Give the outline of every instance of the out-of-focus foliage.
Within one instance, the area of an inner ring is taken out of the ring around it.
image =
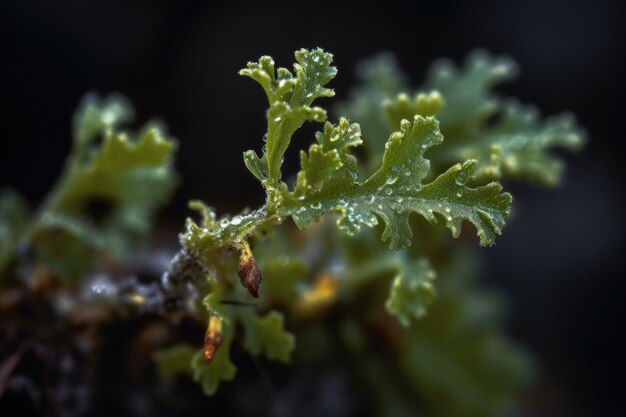
[[[123,97],[115,94],[103,99],[88,94],[83,101],[74,118],[72,151],[66,162],[64,172],[52,191],[30,221],[24,220],[27,210],[22,209],[18,199],[10,194],[2,198],[3,204],[2,221],[12,225],[2,235],[7,234],[12,242],[19,242],[29,250],[33,266],[44,266],[54,274],[69,280],[78,280],[92,267],[98,254],[116,261],[127,259],[145,240],[149,233],[156,209],[168,200],[175,184],[175,177],[172,166],[172,158],[177,143],[165,137],[157,122],[148,123],[136,136],[120,130],[120,125],[132,118],[132,108]],[[3,250],[14,251],[17,245],[2,245]],[[12,256],[3,253],[2,260]],[[3,264],[0,258],[0,271]]]
[[[420,259],[410,263],[407,263],[407,267],[400,270],[393,280],[391,286],[390,294],[385,306],[388,312],[397,317],[399,321],[404,327],[408,327],[412,320],[416,320],[422,318],[426,313],[426,306],[430,305],[434,295],[432,282],[435,278],[435,274],[429,263],[426,259]]]
[[[398,364],[411,382],[416,392],[422,393],[424,400],[437,416],[491,416],[510,415],[515,411],[516,395],[530,380],[533,368],[527,354],[504,336],[502,328],[504,301],[498,294],[488,292],[478,287],[475,282],[475,253],[460,248],[441,271],[438,283],[438,296],[425,319],[417,322],[406,332]]]
[[[458,68],[445,59],[433,64],[423,85],[414,96],[405,82],[396,85],[387,81],[391,74],[400,73],[393,60],[385,56],[363,63],[361,74],[364,85],[354,90],[351,100],[338,106],[337,111],[359,123],[363,120],[375,125],[371,130],[390,133],[398,128],[402,119],[409,119],[415,114],[436,114],[447,145],[434,149],[429,158],[436,170],[469,159],[477,160],[475,182],[496,179],[528,180],[548,185],[558,184],[563,168],[562,162],[549,151],[558,148],[577,150],[584,144],[585,132],[577,126],[570,113],[541,120],[535,107],[519,104],[515,99],[507,98],[503,99],[492,91],[498,84],[514,77],[517,73],[517,65],[509,59],[493,57],[482,51],[477,51],[470,55],[462,67]],[[375,157],[383,151],[382,143],[372,140],[368,149]],[[381,70],[381,61],[390,67],[386,70]]]

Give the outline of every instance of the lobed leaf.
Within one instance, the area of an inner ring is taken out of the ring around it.
[[[173,139],[164,138],[157,123],[150,123],[136,136],[131,137],[119,131],[119,125],[132,117],[132,108],[126,99],[118,95],[112,95],[100,100],[96,95],[87,95],[74,116],[73,147],[62,176],[21,238],[28,244],[36,264],[47,267],[56,275],[70,280],[80,278],[91,267],[97,253],[107,256],[116,261],[127,259],[149,234],[152,218],[157,208],[168,199],[175,183],[172,160],[176,145]]]
[[[332,65],[332,55],[318,48],[313,50],[301,49],[295,53],[296,62],[294,66],[295,77],[289,70],[282,68],[275,70],[273,58],[267,56],[261,57],[257,63],[249,62],[247,68],[241,70],[239,74],[253,78],[262,86],[267,96],[270,106],[266,114],[268,126],[265,145],[262,156],[251,150],[244,153],[244,161],[249,170],[268,187],[276,187],[281,177],[281,167],[284,155],[293,134],[305,121],[310,120],[321,122],[326,119],[326,113],[321,107],[310,107],[314,100],[320,97],[332,97],[335,91],[324,87],[336,74],[337,70]]]
[[[446,104],[439,115],[443,132],[451,143],[446,149],[439,150],[434,156],[442,164],[472,158],[477,160],[476,180],[506,178],[530,180],[552,186],[559,182],[562,169],[561,161],[549,153],[553,148],[562,148],[572,150],[579,149],[584,141],[584,132],[576,126],[571,115],[557,116],[541,121],[536,110],[530,106],[522,106],[513,99],[503,100],[492,93],[493,87],[504,80],[512,78],[517,72],[516,64],[507,58],[496,58],[480,51],[469,56],[463,68],[457,69],[449,63],[440,63],[434,66],[426,82],[428,88],[436,89],[446,98]],[[488,123],[489,118],[495,119],[494,123]]]
[[[400,93],[394,101],[388,99],[383,102],[383,104],[389,125],[397,129],[400,125],[403,119],[410,120],[416,115],[427,116],[437,116],[444,105],[444,100],[437,90],[429,93],[419,93],[412,99],[405,93]]]
[[[141,243],[148,233],[155,210],[168,199],[175,183],[171,160],[176,144],[171,140],[164,138],[157,128],[149,128],[135,140],[122,133],[106,132],[102,145],[92,151],[85,162],[73,165],[64,180],[57,189],[46,211],[53,215],[70,217],[96,233],[91,235],[103,240],[106,248],[115,258],[124,258]]]
[[[435,296],[435,290],[431,282],[435,279],[435,273],[427,259],[422,258],[417,260],[402,263],[403,268],[397,272],[391,283],[389,295],[385,304],[386,310],[397,318],[401,325],[408,328],[412,320],[418,320],[425,316],[427,309],[431,304]]]
[[[193,379],[201,385],[203,391],[206,395],[211,396],[215,394],[221,382],[234,379],[237,368],[232,362],[230,356],[230,348],[233,340],[234,334],[233,324],[224,320],[222,327],[223,340],[221,345],[210,363],[205,363],[202,350],[197,351],[193,357],[191,363]]]
[[[428,105],[427,95],[420,93],[410,100],[405,83],[400,90],[379,88],[388,78],[384,71],[376,70],[379,66],[376,59],[363,64],[376,76],[364,79],[365,85],[355,89],[349,102],[339,106],[342,111],[372,132],[380,132],[381,138],[399,128],[402,119],[409,119],[416,114],[424,116],[436,114],[441,124],[441,130],[446,139],[446,146],[433,150],[430,158],[436,170],[443,169],[451,164],[472,159],[477,160],[475,178],[477,182],[501,178],[522,179],[555,186],[560,180],[563,163],[550,152],[556,148],[578,150],[585,141],[585,132],[577,126],[570,115],[552,117],[542,121],[532,107],[519,105],[515,100],[501,98],[493,93],[493,88],[503,81],[513,78],[518,72],[516,63],[506,57],[493,57],[483,51],[477,51],[470,55],[462,67],[457,68],[450,61],[442,60],[433,65],[421,90],[441,94],[442,101],[434,100]],[[371,156],[376,156],[383,152],[383,145],[368,138],[366,145]],[[392,65],[389,71],[398,72],[397,68]]]
[[[441,60],[435,63],[429,71],[424,87],[429,90],[436,90],[444,97],[446,104],[439,115],[442,127],[442,131],[446,138],[450,136],[459,137],[476,132],[490,116],[497,112],[499,104],[499,99],[491,94],[491,89],[501,82],[515,77],[518,71],[517,66],[512,60],[506,57],[492,58],[485,52],[479,50],[469,55],[463,68],[458,70],[449,60]]]
[[[431,222],[436,223],[435,212],[443,217],[455,237],[459,236],[462,220],[468,220],[477,227],[481,245],[491,245],[500,233],[509,211],[511,196],[505,193],[501,194],[502,187],[495,182],[478,188],[469,188],[464,184],[472,175],[475,161],[467,161],[463,164],[457,164],[428,184],[421,184],[429,172],[430,164],[423,156],[426,150],[441,143],[443,138],[438,129],[438,123],[434,118],[415,115],[413,122],[403,121],[400,131],[392,134],[387,143],[381,167],[365,181],[358,182],[355,159],[347,153],[349,146],[328,150],[327,154],[337,153],[342,164],[339,169],[335,168],[336,157],[326,156],[326,171],[331,172],[322,183],[309,184],[310,175],[305,168],[298,176],[298,182],[292,193],[283,184],[281,206],[278,213],[285,216],[290,215],[300,228],[305,228],[328,212],[339,211],[341,215],[337,221],[339,228],[349,234],[354,234],[364,225],[374,227],[380,217],[386,225],[381,239],[389,241],[390,248],[397,249],[410,245],[412,233],[408,220],[411,212],[417,212]],[[337,137],[336,141],[355,144],[357,125],[351,125],[344,119],[334,128],[326,127],[326,134],[317,136],[319,144],[311,147],[316,152],[324,152],[322,140],[327,137]]]
[[[284,315],[275,311],[273,311],[262,317],[252,314],[246,314],[240,315],[241,322],[244,330],[244,347],[251,353],[256,356],[264,353],[268,359],[284,362],[288,362],[292,353],[295,348],[295,337],[284,329]]]
[[[73,138],[75,147],[81,150],[86,150],[87,146],[92,144],[98,137],[119,127],[119,126],[132,120],[134,116],[134,110],[131,104],[125,97],[118,94],[112,94],[104,98],[100,99],[96,94],[90,93],[83,98],[73,118]]]
[[[577,128],[571,115],[554,116],[543,120],[539,120],[536,110],[529,106],[523,106],[511,99],[503,105],[500,117],[494,125],[483,129],[479,137],[471,143],[463,142],[449,148],[449,159],[463,157],[477,159],[477,179],[509,178],[529,180],[552,186],[560,182],[563,166],[563,162],[549,151],[556,148],[576,150],[583,146],[585,134],[581,129]]]

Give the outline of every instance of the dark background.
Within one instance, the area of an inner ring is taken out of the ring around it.
[[[125,93],[135,104],[141,123],[154,115],[163,118],[182,145],[176,160],[182,183],[170,208],[163,214],[161,224],[182,227],[187,199],[199,197],[225,211],[258,204],[263,196],[255,180],[243,167],[241,153],[248,148],[260,148],[264,124],[265,101],[260,88],[251,81],[237,76],[238,69],[263,54],[271,54],[279,65],[289,66],[296,48],[320,46],[334,53],[340,73],[332,84],[341,100],[356,81],[353,68],[358,60],[384,50],[394,51],[415,85],[423,79],[425,69],[433,59],[444,56],[459,61],[476,46],[515,57],[523,71],[520,79],[502,88],[525,102],[535,103],[545,116],[570,109],[588,131],[590,141],[582,153],[564,156],[569,166],[563,187],[554,190],[514,185],[508,187],[515,195],[516,216],[495,248],[485,250],[488,283],[506,292],[511,300],[509,332],[536,356],[544,374],[534,395],[543,403],[544,415],[577,416],[623,414],[624,368],[624,320],[623,225],[624,202],[622,169],[624,96],[624,52],[623,14],[616,1],[499,1],[476,4],[432,1],[425,3],[389,0],[373,5],[346,6],[325,2],[296,4],[228,2],[225,6],[210,6],[204,2],[58,0],[53,2],[3,1],[0,16],[0,186],[13,186],[35,206],[55,181],[70,146],[70,116],[85,91]]]

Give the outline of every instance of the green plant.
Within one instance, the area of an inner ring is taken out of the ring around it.
[[[261,84],[268,100],[267,131],[261,155],[251,150],[244,153],[245,166],[261,183],[267,195],[263,207],[218,217],[214,209],[197,200],[189,206],[200,213],[200,222],[189,219],[180,237],[181,249],[156,287],[132,285],[117,290],[115,302],[137,311],[157,311],[175,318],[189,316],[206,325],[204,344],[181,344],[157,351],[154,356],[160,374],[166,379],[189,373],[209,396],[216,393],[221,382],[235,378],[236,368],[230,357],[232,343],[240,343],[249,354],[287,363],[294,354],[300,362],[331,351],[347,352],[361,364],[353,371],[369,384],[382,414],[412,414],[419,410],[435,415],[498,415],[513,408],[515,394],[528,378],[530,365],[525,355],[502,335],[500,298],[475,286],[477,254],[465,244],[452,241],[437,221],[442,220],[455,238],[465,229],[464,220],[476,228],[481,246],[493,245],[510,212],[511,198],[495,180],[517,179],[556,185],[563,165],[548,152],[554,147],[579,148],[584,137],[569,115],[540,121],[535,110],[495,96],[490,89],[516,72],[511,61],[478,53],[471,56],[461,70],[442,62],[433,68],[423,88],[413,94],[390,56],[382,56],[361,65],[363,85],[353,91],[352,98],[336,107],[341,117],[334,124],[328,121],[325,109],[313,105],[315,100],[335,95],[327,86],[337,73],[330,54],[318,49],[297,51],[293,71],[277,67],[267,55],[239,72]],[[122,98],[114,97],[86,100],[75,118],[74,147],[61,180],[30,222],[25,205],[15,194],[6,191],[0,199],[0,271],[10,284],[25,264],[31,271],[21,275],[29,282],[45,272],[76,283],[101,259],[122,263],[149,231],[150,217],[176,184],[170,163],[176,142],[164,138],[159,124],[150,124],[132,140],[118,129],[129,118],[130,108]],[[293,184],[285,180],[281,169],[284,155],[295,133],[306,121],[325,122],[307,151],[300,152],[300,169]],[[334,326],[321,326],[320,317],[341,311]],[[290,217],[302,233],[283,223]],[[94,216],[94,206],[104,208],[104,216]],[[355,154],[363,147],[359,162]]]

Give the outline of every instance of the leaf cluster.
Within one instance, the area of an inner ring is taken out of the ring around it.
[[[265,55],[239,72],[261,85],[267,99],[267,126],[261,151],[249,150],[242,155],[246,166],[267,194],[262,208],[218,216],[215,209],[196,199],[188,203],[201,219],[188,219],[180,239],[181,249],[160,281],[161,301],[175,299],[187,314],[206,323],[204,345],[179,344],[159,351],[153,355],[160,375],[169,380],[184,373],[197,381],[207,395],[215,395],[222,382],[232,380],[238,370],[230,355],[233,344],[240,344],[248,354],[282,362],[332,351],[349,352],[362,366],[356,369],[378,400],[381,414],[473,415],[495,416],[511,410],[515,394],[529,377],[529,359],[502,336],[499,299],[473,284],[475,254],[448,238],[460,236],[466,225],[475,228],[481,246],[494,245],[509,216],[512,198],[496,180],[517,179],[553,185],[559,181],[563,163],[550,153],[553,148],[578,149],[585,137],[569,115],[541,120],[533,108],[496,95],[491,89],[516,73],[515,63],[505,58],[494,58],[482,52],[471,55],[461,69],[443,61],[433,66],[422,88],[412,91],[392,56],[382,55],[359,66],[363,84],[354,89],[350,99],[336,107],[341,115],[333,122],[316,100],[335,96],[329,84],[337,73],[331,54],[319,49],[297,51],[292,69],[276,67],[272,58]],[[132,135],[120,127],[132,119],[132,108],[124,98],[114,94],[103,99],[88,95],[74,117],[72,150],[59,181],[34,214],[16,193],[4,189],[0,194],[0,277],[17,275],[17,271],[44,269],[70,282],[76,282],[101,263],[126,261],[147,238],[155,212],[169,197],[176,182],[172,161],[177,145],[158,122],[151,122]],[[311,144],[299,154],[300,167],[292,184],[282,172],[284,155],[304,122],[322,123]],[[314,326],[338,310],[344,315],[334,326]],[[281,225],[289,218],[302,233]]]

